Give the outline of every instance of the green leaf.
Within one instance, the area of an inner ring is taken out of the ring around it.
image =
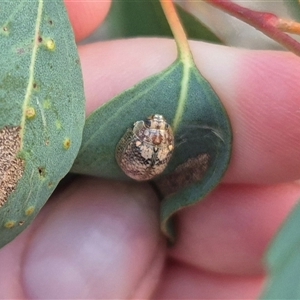
[[[289,0],[291,1],[286,1],[285,3],[287,7],[289,13],[292,18],[299,22],[300,20],[300,4],[298,0]]]
[[[146,1],[117,1],[113,1],[111,10],[103,26],[105,29],[105,35],[106,39],[114,39],[124,37],[149,36],[156,36],[173,37],[172,33],[164,15],[160,4],[158,0]],[[184,10],[180,6],[176,6],[184,27],[189,38],[198,40],[202,40],[219,44],[222,43],[218,37],[214,34],[205,26],[201,23],[195,17]]]
[[[35,217],[60,181],[70,169],[80,147],[82,131],[84,123],[84,96],[80,65],[73,34],[64,5],[63,0],[35,0],[27,1],[1,1],[0,28],[0,62],[1,66],[0,75],[0,145],[1,149],[0,158],[1,177],[0,190],[0,247],[4,246],[26,228]]]
[[[128,179],[116,162],[115,155],[116,146],[128,128],[132,128],[134,122],[146,119],[149,115],[160,114],[164,116],[170,125],[172,123],[175,136],[175,148],[174,153],[163,175],[154,181],[164,199],[162,206],[162,230],[172,239],[172,229],[167,221],[175,212],[184,207],[195,203],[201,199],[218,184],[226,169],[229,161],[231,149],[231,131],[230,124],[225,111],[220,101],[208,82],[202,77],[196,67],[178,60],[163,72],[147,79],[108,102],[92,114],[87,120],[84,129],[82,146],[72,170],[78,173],[92,175],[115,179]],[[194,176],[181,177],[183,173],[188,175],[193,174]]]
[[[300,204],[297,205],[276,237],[271,246],[266,256],[269,278],[265,290],[262,295],[261,299],[300,299],[300,253],[299,249],[300,245],[300,236],[299,232],[300,224]]]

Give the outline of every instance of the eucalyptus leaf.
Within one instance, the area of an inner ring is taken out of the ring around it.
[[[299,22],[300,20],[300,4],[298,0],[292,0],[288,1],[285,1],[285,6],[286,4],[289,13],[291,17],[295,19],[295,20]]]
[[[85,125],[83,135],[83,143],[72,169],[73,172],[114,179],[129,179],[119,167],[115,158],[115,150],[118,143],[127,130],[131,128],[136,121],[143,120],[152,115],[157,114],[163,115],[172,126],[175,136],[175,148],[174,153],[166,169],[160,177],[156,178],[154,182],[163,199],[161,210],[162,214],[162,230],[172,240],[174,239],[173,230],[169,222],[172,215],[184,207],[194,204],[200,200],[219,183],[228,165],[230,157],[232,136],[229,120],[222,104],[210,85],[202,76],[194,65],[188,65],[179,59],[166,70],[143,81],[115,98],[101,107],[88,118]]]
[[[35,0],[27,1],[1,1],[0,22],[0,49],[1,53],[0,88],[0,166],[1,170],[0,195],[0,247],[4,246],[26,228],[35,217],[47,200],[59,182],[70,169],[80,147],[84,120],[84,96],[80,64],[71,26],[62,0]]]
[[[299,232],[300,224],[300,204],[297,205],[277,235],[270,248],[267,254],[266,259],[269,277],[265,290],[260,299],[300,299],[300,253],[299,249],[300,245],[300,236]]]

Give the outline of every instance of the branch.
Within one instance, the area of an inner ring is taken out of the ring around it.
[[[261,12],[255,11],[241,6],[228,0],[203,0],[215,7],[241,20],[257,29],[283,46],[297,55],[300,56],[300,43],[284,32],[299,33],[300,24],[296,22],[284,20],[271,13]]]

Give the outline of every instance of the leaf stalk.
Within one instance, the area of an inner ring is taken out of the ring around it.
[[[168,22],[172,32],[177,45],[178,51],[178,59],[182,61],[183,65],[183,74],[181,82],[181,88],[177,108],[172,125],[174,133],[176,133],[181,121],[184,112],[185,104],[187,97],[188,83],[190,75],[191,69],[194,65],[192,54],[188,42],[187,37],[177,13],[174,4],[172,0],[160,0],[160,2]]]
[[[161,5],[170,27],[177,45],[179,58],[187,63],[187,62],[191,62],[192,64],[193,60],[190,48],[188,42],[187,37],[180,20],[176,11],[175,6],[172,0],[160,0]]]

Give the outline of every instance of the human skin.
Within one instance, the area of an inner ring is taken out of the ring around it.
[[[216,91],[227,110],[232,124],[234,137],[232,159],[228,170],[220,186],[201,203],[178,212],[178,240],[174,248],[167,248],[166,243],[159,230],[158,198],[148,183],[125,183],[90,177],[78,177],[54,193],[33,224],[12,242],[0,250],[0,299],[254,299],[258,297],[265,280],[263,256],[270,242],[300,196],[300,186],[296,181],[300,176],[300,74],[300,58],[292,54],[283,52],[242,50],[198,42],[190,42],[197,67]],[[87,115],[116,95],[147,77],[168,67],[176,57],[176,47],[172,39],[131,39],[98,43],[78,47],[83,71],[87,105],[86,109]],[[77,2],[68,1],[67,6],[78,41],[88,35],[103,19],[108,10],[109,2],[95,1]]]

